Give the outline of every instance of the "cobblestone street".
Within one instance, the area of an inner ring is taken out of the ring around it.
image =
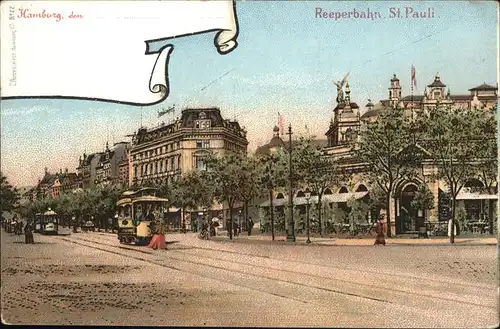
[[[16,237],[2,231],[2,314],[4,322],[15,324],[73,324],[250,326],[411,327],[493,327],[498,323],[498,312],[496,247],[491,245],[389,245],[382,247],[363,245],[312,245],[276,243],[250,243],[242,241],[214,241],[198,240],[194,234],[167,234],[169,250],[153,250],[143,247],[120,245],[113,234],[95,232],[50,236],[35,235],[36,245],[24,245],[22,236]]]

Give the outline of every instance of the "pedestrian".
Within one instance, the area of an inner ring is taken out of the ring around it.
[[[149,247],[155,250],[158,249],[167,249],[165,235],[165,228],[162,221],[154,221],[156,222],[152,223],[154,225],[154,229],[151,231],[154,231],[154,234],[148,246]]]
[[[193,219],[191,220],[193,228],[193,232],[196,232],[194,233],[198,232],[198,221]]]
[[[247,230],[248,232],[248,236],[250,236],[252,232],[253,226],[254,228],[254,223],[252,219],[252,217],[249,217]]]
[[[71,223],[73,227],[73,233],[77,233],[77,221],[76,217],[73,216],[72,218],[72,222]]]
[[[238,236],[238,224],[235,220],[233,223],[233,235],[234,237]]]
[[[232,229],[231,224],[231,222],[229,218],[227,218],[226,221],[226,225],[227,235],[230,236],[230,230]]]
[[[213,217],[212,219],[212,223],[214,230],[214,236],[218,236],[218,227],[220,226],[219,219],[218,217]]]
[[[210,236],[216,236],[216,225],[215,227],[216,222],[212,222],[214,221],[210,222]]]
[[[25,228],[24,226],[25,239],[25,243],[28,244],[34,244],[33,229],[31,223],[28,221],[26,224]]]
[[[385,221],[385,215],[380,215],[380,216],[376,224],[376,239],[374,245],[380,245],[378,244],[386,245],[385,236],[387,231],[387,227]]]

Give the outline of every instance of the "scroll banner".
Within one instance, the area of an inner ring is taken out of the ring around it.
[[[173,52],[172,39],[203,33],[215,34],[214,45],[219,54],[227,54],[237,47],[238,28],[234,1],[30,1],[2,1],[1,6],[1,98],[66,98],[89,99],[137,105],[153,105],[166,99],[169,93],[168,68],[169,59]]]

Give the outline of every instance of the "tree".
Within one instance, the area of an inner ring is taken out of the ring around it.
[[[230,239],[232,239],[233,213],[234,206],[240,194],[240,186],[239,186],[242,173],[243,160],[246,155],[239,153],[228,152],[221,156],[214,154],[208,157],[206,161],[207,169],[207,175],[214,188],[214,197],[220,202],[226,202],[230,212],[230,223],[228,228]]]
[[[213,198],[213,194],[211,190],[209,181],[197,171],[191,171],[172,184],[170,192],[172,204],[181,209],[182,213],[182,219],[181,223],[183,232],[186,232],[185,212],[189,208],[194,209],[200,206],[209,208],[211,206]]]
[[[286,153],[280,149],[275,153],[271,153],[267,155],[263,156],[258,159],[260,165],[256,165],[257,189],[257,195],[269,195],[269,215],[271,227],[272,240],[274,241],[275,237],[275,222],[274,209],[275,211],[274,202],[274,190],[279,187],[285,187],[287,182],[287,168]]]
[[[64,226],[66,224],[68,219],[72,214],[72,210],[71,205],[73,204],[74,200],[74,196],[71,194],[66,193],[62,193],[58,199],[57,198],[56,203],[54,209],[60,217],[61,221],[61,222]]]
[[[111,186],[107,186],[99,190],[100,196],[97,206],[98,212],[96,215],[100,223],[99,228],[105,227],[104,228],[106,231],[108,228],[109,218],[113,217],[114,215],[116,204],[122,192],[123,191],[119,189]]]
[[[484,120],[486,123],[485,129],[491,131],[488,133],[485,132],[489,137],[482,142],[482,147],[477,150],[475,163],[477,177],[480,179],[484,186],[484,190],[489,194],[496,194],[498,185],[497,179],[498,171],[498,162],[497,153],[498,149],[497,144],[497,131],[496,113],[486,113]],[[489,233],[493,235],[493,200],[489,199],[488,218]],[[497,105],[495,105],[495,112]]]
[[[240,188],[238,192],[238,197],[244,204],[244,222],[246,227],[248,220],[248,210],[249,204],[255,197],[259,195],[260,182],[259,180],[260,162],[258,158],[254,157],[248,157],[242,153],[241,165],[242,165],[239,177],[239,184]]]
[[[429,210],[433,209],[434,205],[434,196],[426,184],[421,184],[417,189],[417,190],[413,199],[411,202],[411,206],[414,208],[424,210]]]
[[[394,195],[396,182],[414,173],[416,169],[421,162],[421,155],[416,146],[423,136],[422,121],[411,121],[405,115],[404,111],[398,108],[386,108],[380,112],[375,122],[369,123],[363,128],[360,134],[360,141],[356,153],[360,161],[368,166],[368,171],[364,174],[372,184],[378,187],[385,197],[385,209],[387,214],[388,236],[391,236],[391,217],[390,200]]]
[[[353,223],[366,221],[367,217],[370,207],[368,203],[362,200],[353,198],[351,198],[347,201],[347,205],[350,209],[349,216],[353,219]]]
[[[16,208],[17,208],[20,197],[19,196],[18,190],[11,185],[9,183],[6,176],[5,177],[1,171],[0,174],[0,202],[1,212],[5,211],[10,212]]]
[[[473,109],[457,109],[437,107],[430,115],[427,145],[428,149],[432,152],[437,170],[436,179],[440,179],[447,183],[451,198],[451,213],[452,225],[450,237],[450,243],[454,243],[456,219],[456,199],[458,194],[469,179],[475,176],[479,168],[485,168],[484,164],[494,160],[486,155],[489,151],[486,141],[496,138],[496,123],[492,114]],[[485,158],[481,158],[484,154]]]
[[[332,158],[315,146],[312,139],[307,139],[301,138],[294,151],[297,164],[297,170],[302,179],[303,184],[309,187],[313,195],[317,195],[318,199],[317,208],[318,229],[321,236],[323,233],[322,216],[322,198],[325,191],[333,186],[338,185],[345,179],[346,175]]]

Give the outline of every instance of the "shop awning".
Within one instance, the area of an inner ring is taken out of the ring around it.
[[[369,192],[365,191],[364,192],[344,193],[339,193],[327,195],[323,196],[323,200],[333,203],[341,203],[346,202],[352,199],[353,199],[357,200],[362,198],[368,194],[368,193]]]
[[[362,198],[369,193],[365,191],[364,192],[344,193],[337,193],[333,194],[323,195],[322,202],[335,203],[341,203],[346,202],[352,199],[356,199],[357,200]],[[294,205],[303,205],[308,203],[305,197],[295,197],[293,200]],[[286,197],[283,199],[277,199],[273,200],[274,206],[282,206],[288,204],[288,198]],[[318,203],[318,196],[312,196],[309,201],[310,204],[314,204]],[[269,207],[269,200],[268,200],[260,204],[260,207]]]
[[[466,192],[460,192],[457,196],[456,200],[492,200],[490,199],[498,200],[498,195],[496,194],[486,194],[482,193]]]

